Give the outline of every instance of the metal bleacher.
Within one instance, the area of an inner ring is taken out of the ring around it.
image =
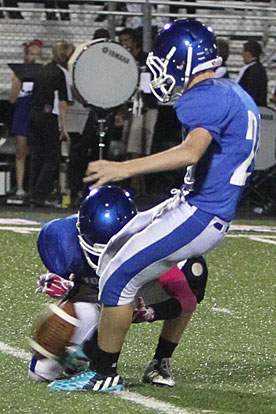
[[[197,10],[197,17],[203,22],[213,27],[216,33],[217,37],[223,37],[229,41],[230,49],[230,54],[227,63],[229,70],[230,76],[234,78],[242,66],[244,65],[241,52],[242,52],[243,43],[252,38],[256,39],[262,44],[263,50],[262,62],[266,68],[268,76],[268,93],[270,97],[272,92],[275,87],[276,77],[275,71],[276,65],[276,46],[275,42],[276,38],[276,14],[275,1],[220,1],[215,2],[222,7],[221,9],[211,8],[209,0],[200,0],[201,4],[205,3],[207,8],[202,8]]]
[[[201,0],[192,3],[175,1],[140,0],[143,6],[146,2],[152,6],[152,14],[153,24],[159,26],[170,17],[182,17],[187,16],[187,6],[196,6],[196,13],[189,17],[195,17],[214,28],[217,36],[227,39],[230,45],[230,55],[228,61],[229,72],[234,78],[243,64],[241,55],[242,45],[248,38],[253,37],[257,39],[262,43],[264,52],[263,61],[267,69],[269,81],[269,94],[275,85],[276,77],[275,71],[276,65],[276,12],[275,1],[229,1],[219,0],[215,1]],[[0,19],[0,99],[7,99],[10,87],[12,74],[6,63],[21,63],[23,55],[22,42],[36,38],[40,39],[45,43],[43,59],[46,63],[50,58],[50,49],[53,42],[60,39],[68,39],[76,45],[92,38],[93,32],[100,27],[107,27],[108,23],[107,18],[102,22],[95,21],[100,14],[107,16],[108,11],[103,11],[103,5],[111,2],[100,0],[96,2],[90,1],[69,3],[70,21],[57,20],[57,21],[46,20],[45,10],[42,2],[18,2],[18,8],[24,19],[11,19],[8,15],[8,10],[16,10],[2,7],[5,18]],[[122,15],[128,15],[128,12],[113,12],[116,29],[122,23]],[[169,14],[169,5],[179,5],[178,14]],[[119,0],[113,0],[115,7]],[[57,13],[60,9],[54,9]]]
[[[0,101],[7,101],[11,83],[12,73],[7,63],[22,63],[23,56],[22,43],[36,38],[44,41],[43,56],[43,62],[49,61],[51,53],[51,46],[54,41],[62,39],[67,39],[77,45],[91,39],[95,30],[100,27],[110,28],[111,16],[114,31],[120,29],[123,17],[131,16],[131,13],[124,11],[117,11],[120,0],[105,1],[101,0],[95,1],[76,1],[68,3],[69,21],[61,20],[47,20],[44,4],[38,1],[18,2],[18,8],[0,7],[4,15],[0,20]],[[243,43],[250,38],[254,37],[260,41],[263,47],[263,55],[262,60],[267,70],[268,78],[268,93],[269,99],[276,84],[276,1],[231,1],[219,0],[215,1],[201,0],[194,2],[176,1],[140,0],[143,9],[146,5],[151,7],[151,24],[160,27],[164,21],[179,17],[191,17],[196,18],[213,27],[218,37],[223,37],[229,41],[230,49],[230,55],[227,63],[231,77],[234,78],[243,64],[241,53]],[[19,10],[24,19],[9,18],[8,12],[12,10]],[[170,5],[178,5],[178,14],[170,14]],[[190,5],[195,7],[195,14],[187,14]],[[58,13],[63,10],[57,9],[47,9]],[[105,21],[97,21],[99,16],[103,17]],[[4,121],[0,113],[0,121]],[[103,8],[108,4],[109,9]],[[139,16],[144,16],[142,11]]]

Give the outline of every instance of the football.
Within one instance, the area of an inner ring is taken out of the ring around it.
[[[80,324],[76,314],[74,305],[71,301],[66,301],[58,306],[53,304],[49,305],[46,312],[42,317],[39,323],[35,326],[32,339],[30,340],[30,344],[33,350],[37,352],[41,355],[48,358],[57,359],[63,355],[66,347],[68,346],[76,328]]]

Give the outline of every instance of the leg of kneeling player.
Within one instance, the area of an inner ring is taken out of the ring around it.
[[[85,341],[91,338],[94,334],[97,328],[100,314],[100,305],[84,302],[74,302],[77,317],[78,317],[80,324],[76,329],[69,345],[81,345]],[[30,379],[42,382],[50,382],[62,375],[64,368],[63,364],[57,360],[44,357],[37,352],[34,352],[29,366],[28,375]]]
[[[175,318],[169,319],[170,306],[171,308],[171,313],[177,311],[177,306],[171,299],[171,307],[168,300],[166,306],[162,306],[162,304],[152,305],[153,311],[155,316],[155,320],[161,319],[165,319],[156,350],[153,358],[148,365],[143,376],[143,382],[161,386],[174,386],[175,384],[171,371],[171,358],[196,308],[197,304],[201,302],[204,297],[208,274],[207,264],[204,258],[202,256],[188,259],[184,264],[180,264],[181,270],[176,267],[160,277],[159,281],[164,290],[174,299],[176,300],[181,307],[180,314]]]

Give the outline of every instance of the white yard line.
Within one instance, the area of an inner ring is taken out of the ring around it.
[[[262,236],[256,237],[258,236],[253,237],[255,236],[251,236],[250,239],[256,241],[269,244],[273,244],[276,245],[276,240],[274,240],[268,239]]]
[[[238,225],[232,224],[230,227],[230,231],[235,231],[254,232],[265,232],[276,233],[276,227],[274,226],[255,225]]]
[[[22,227],[12,226],[14,227],[8,226],[0,226],[0,230],[8,231],[12,231],[16,233],[29,234],[35,232],[39,232],[41,228],[39,227]]]
[[[42,222],[40,220],[36,220],[20,218],[0,218],[0,224],[3,225],[37,225],[41,226],[42,224]]]
[[[29,361],[31,357],[30,355],[31,354],[14,347],[12,347],[0,341],[0,352],[19,358],[26,361]]]
[[[114,393],[115,396],[134,403],[150,409],[154,410],[158,412],[174,414],[196,414],[211,413],[215,413],[215,411],[205,410],[197,411],[193,411],[186,409],[181,408],[169,403],[163,402],[154,398],[145,396],[135,392],[121,391]],[[19,358],[25,361],[29,361],[31,357],[30,354],[22,350],[8,345],[0,341],[0,352]]]
[[[207,411],[193,411],[184,409],[173,405],[169,403],[163,402],[154,398],[141,395],[140,393],[126,391],[122,391],[115,394],[117,396],[125,400],[133,402],[147,408],[157,410],[155,411],[164,413],[169,414],[197,414],[207,412]],[[208,411],[211,413],[215,413],[215,411]]]
[[[248,235],[244,234],[240,234],[232,235],[234,234],[229,234],[225,237],[236,238],[247,238],[247,239],[256,241],[269,244],[273,244],[276,245],[276,241],[274,236],[269,236],[265,235],[261,236]]]
[[[213,312],[223,313],[227,314],[232,315],[235,313],[231,311],[226,308],[218,308],[214,307],[212,308],[211,308]]]

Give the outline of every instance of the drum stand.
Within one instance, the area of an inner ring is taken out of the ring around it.
[[[97,118],[97,131],[99,139],[99,160],[102,160],[103,158],[105,146],[106,146],[105,141],[106,132],[108,127],[106,124],[108,120],[108,116],[109,117],[113,111],[101,108],[97,108],[96,114]]]
[[[103,158],[103,154],[105,146],[105,144],[104,139],[106,134],[105,127],[106,119],[102,118],[101,118],[96,122],[98,122],[98,126],[99,144],[99,159],[102,160]]]

